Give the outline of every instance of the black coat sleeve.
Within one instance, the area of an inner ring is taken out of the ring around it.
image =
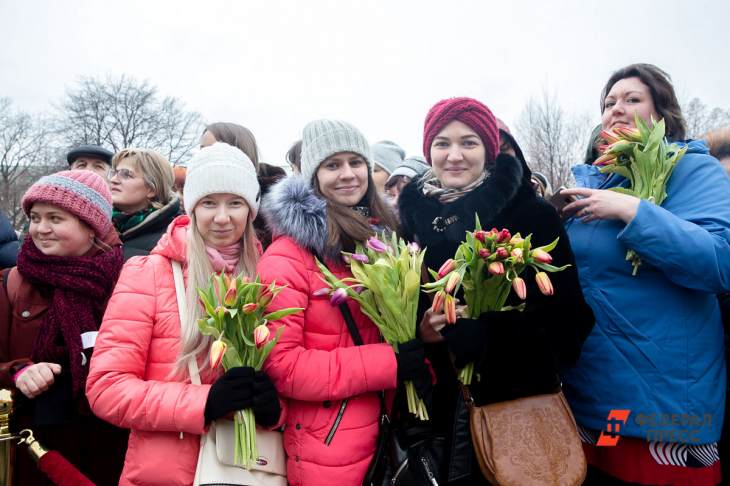
[[[571,366],[578,360],[582,344],[587,337],[594,323],[593,313],[584,300],[573,255],[567,234],[555,210],[541,200],[513,213],[505,222],[505,227],[524,236],[532,234],[533,247],[546,245],[559,236],[559,243],[551,253],[554,266],[571,265],[565,271],[549,274],[554,286],[554,296],[545,296],[540,292],[535,280],[535,272],[528,268],[522,276],[528,285],[525,311],[488,312],[473,320],[462,320],[442,331],[457,362],[463,364],[459,357],[460,353],[476,357],[476,372],[481,376],[475,388],[485,401],[500,401],[549,391],[558,384],[558,369]],[[518,304],[517,298],[512,294],[507,304]]]
[[[5,214],[0,212],[0,268],[7,268],[14,267],[16,264],[17,255],[19,250],[19,242],[14,230]]]

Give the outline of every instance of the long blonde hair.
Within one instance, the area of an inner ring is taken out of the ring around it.
[[[186,290],[187,316],[181,316],[181,350],[175,368],[176,373],[187,374],[188,360],[196,359],[202,372],[209,366],[206,357],[213,339],[209,336],[203,336],[199,331],[198,320],[203,317],[203,312],[196,289],[206,287],[210,276],[215,273],[207,254],[204,240],[197,227],[196,219],[194,211],[190,211],[190,221],[187,234],[187,275]],[[251,217],[249,216],[242,238],[242,243],[240,259],[235,269],[235,275],[242,273],[249,277],[253,277],[258,259],[256,240]]]

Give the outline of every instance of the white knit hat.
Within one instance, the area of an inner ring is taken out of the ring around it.
[[[372,170],[370,147],[365,137],[357,128],[346,122],[337,120],[323,119],[311,122],[304,127],[302,139],[301,173],[305,180],[311,184],[314,175],[321,163],[332,155],[343,152],[351,152],[359,154],[366,159],[369,170]]]
[[[260,188],[254,166],[250,158],[239,149],[225,143],[219,142],[203,148],[191,158],[187,165],[186,179],[183,192],[185,210],[190,215],[200,199],[210,194],[221,193],[228,193],[240,196],[246,200],[250,209],[251,219],[255,218],[258,212],[260,197]]]

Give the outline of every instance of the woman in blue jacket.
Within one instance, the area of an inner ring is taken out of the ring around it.
[[[668,196],[661,206],[607,189],[628,184],[619,174],[601,174],[595,166],[583,165],[573,169],[578,188],[563,191],[563,195],[576,199],[563,210],[572,217],[567,224],[585,298],[595,313],[596,324],[584,345],[579,363],[564,375],[565,390],[581,429],[591,470],[588,478],[606,484],[636,483],[713,485],[721,482],[717,444],[722,426],[726,379],[722,322],[716,295],[730,288],[730,181],[702,142],[690,140],[667,185]],[[649,64],[635,64],[614,72],[603,90],[601,101],[603,129],[634,125],[634,113],[650,124],[652,119],[665,119],[668,138],[677,142],[685,139],[685,124],[668,74]],[[636,276],[632,276],[632,265],[624,259],[628,248],[636,251],[643,261]]]

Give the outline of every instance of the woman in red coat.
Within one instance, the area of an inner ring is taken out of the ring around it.
[[[274,239],[256,267],[263,281],[286,285],[274,303],[276,307],[303,307],[304,311],[276,322],[271,328],[285,327],[265,366],[280,393],[289,403],[284,439],[288,459],[287,474],[291,485],[361,484],[375,450],[380,406],[377,392],[395,389],[398,382],[410,379],[430,384],[430,376],[425,364],[422,346],[418,340],[401,346],[397,356],[390,345],[383,343],[377,328],[352,301],[347,304],[365,344],[355,347],[340,309],[316,291],[326,287],[314,259],[317,255],[340,278],[350,275],[343,263],[340,251],[354,251],[355,244],[375,234],[373,226],[396,229],[395,218],[377,194],[372,181],[369,143],[356,128],[344,122],[332,120],[318,120],[307,125],[303,132],[301,176],[293,176],[274,186],[264,202],[264,211]]]
[[[0,387],[14,389],[16,410],[10,422],[14,429],[31,428],[36,436],[46,447],[57,450],[97,485],[116,485],[120,475],[127,433],[93,417],[84,394],[89,360],[106,305],[123,264],[121,244],[111,223],[112,203],[107,183],[98,175],[89,171],[64,171],[42,178],[29,188],[22,200],[23,210],[30,220],[29,233],[22,246],[15,267],[3,272],[0,294]],[[42,474],[25,451],[18,450],[14,466],[14,485],[52,485]]]

